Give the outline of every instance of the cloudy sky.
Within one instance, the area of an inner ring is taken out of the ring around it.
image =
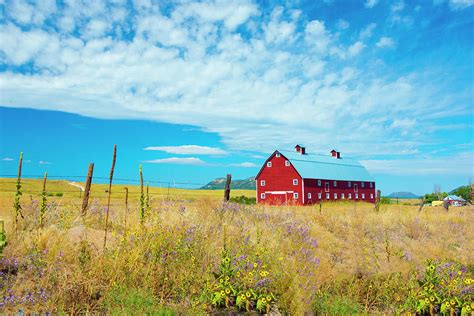
[[[47,170],[54,174],[83,173],[91,159],[106,176],[113,144],[117,142],[122,160],[117,169],[123,178],[135,178],[138,164],[143,164],[151,180],[202,183],[229,172],[239,179],[255,175],[266,154],[277,148],[291,148],[297,143],[304,143],[310,152],[325,153],[336,147],[345,156],[357,158],[369,169],[383,191],[409,190],[419,193],[430,191],[436,183],[446,190],[468,182],[473,175],[474,141],[473,85],[474,61],[474,0],[392,1],[375,0],[247,1],[166,1],[113,1],[109,2],[0,0],[0,166],[3,174],[14,173],[18,153],[22,149],[30,162],[26,169],[32,175]]]

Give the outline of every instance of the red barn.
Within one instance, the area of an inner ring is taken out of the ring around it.
[[[297,144],[295,151],[277,150],[266,160],[256,177],[257,202],[275,205],[284,204],[295,204],[304,205],[318,203],[325,201],[354,200],[375,203],[375,182],[366,169],[354,159],[342,158],[339,151],[333,149],[329,155],[324,155],[307,153],[305,148]]]

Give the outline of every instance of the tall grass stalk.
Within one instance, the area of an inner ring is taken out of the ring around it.
[[[145,218],[145,197],[144,193],[143,176],[143,172],[141,164],[139,167],[140,179],[140,219],[142,224]]]
[[[47,176],[47,172],[45,172],[43,181],[43,185],[41,197],[42,197],[41,202],[39,217],[40,217],[39,220],[40,227],[43,228],[44,222],[44,216],[46,212],[47,204],[47,195],[46,188]]]
[[[20,215],[23,220],[25,218],[24,217],[22,213],[22,207],[20,202],[20,198],[22,194],[21,187],[22,189],[21,180],[22,165],[23,157],[23,152],[20,153],[20,154],[18,170],[18,175],[16,185],[16,190],[14,202],[15,216],[15,229],[17,229],[18,223],[18,216]]]

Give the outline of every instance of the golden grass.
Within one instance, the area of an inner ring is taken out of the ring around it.
[[[312,311],[314,296],[329,284],[352,278],[367,279],[399,273],[405,276],[430,258],[443,258],[467,265],[474,263],[474,231],[472,227],[474,215],[472,206],[452,208],[446,213],[442,208],[426,207],[418,214],[418,207],[399,205],[382,205],[379,212],[375,212],[373,205],[364,203],[324,203],[320,214],[317,207],[223,205],[220,200],[223,192],[173,191],[173,199],[164,199],[160,189],[152,188],[152,208],[144,225],[139,224],[138,198],[131,199],[128,213],[124,209],[121,186],[114,186],[112,192],[113,202],[110,212],[110,242],[105,253],[101,245],[104,232],[104,198],[96,196],[106,186],[96,185],[92,194],[92,201],[87,217],[79,217],[80,198],[74,196],[54,197],[49,200],[51,206],[46,216],[46,227],[41,230],[37,224],[37,207],[26,194],[22,197],[26,218],[16,234],[11,226],[13,194],[4,194],[0,197],[2,216],[8,221],[7,230],[9,245],[4,251],[4,258],[15,258],[24,264],[9,285],[17,297],[42,288],[47,292],[47,298],[39,303],[25,304],[23,310],[37,311],[40,307],[52,311],[64,310],[70,312],[100,311],[110,292],[117,286],[147,290],[161,304],[186,313],[203,313],[212,311],[202,298],[208,284],[213,282],[212,272],[220,261],[223,244],[237,256],[244,254],[249,258],[257,258],[267,265],[272,283],[268,289],[278,294],[278,306],[281,311],[297,315]],[[366,312],[394,312],[390,305],[384,306],[368,299],[361,303]],[[247,194],[252,196],[253,192],[234,192],[237,195]],[[57,183],[58,190],[69,186]],[[137,192],[138,188],[129,186],[131,192]],[[402,289],[395,295],[404,295]]]

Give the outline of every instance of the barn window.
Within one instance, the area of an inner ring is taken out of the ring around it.
[[[280,157],[280,153],[276,153],[276,157],[279,158]]]
[[[373,194],[370,194],[370,198],[373,199]]]
[[[365,194],[363,193],[361,195],[363,200],[364,198],[365,200]]]
[[[351,193],[348,193],[348,199],[350,200],[352,197]]]
[[[285,166],[290,166],[290,163],[287,159],[285,162]]]
[[[293,179],[293,185],[298,185],[298,179]]]
[[[261,185],[262,187],[265,186],[265,180],[261,180]]]
[[[318,180],[318,185],[320,188],[321,184],[321,180]]]
[[[358,194],[356,192],[355,196],[355,199],[358,199]]]
[[[364,188],[365,186],[365,182],[361,182],[361,188]]]
[[[337,199],[337,193],[334,193],[334,199]]]
[[[272,167],[272,162],[267,162],[267,167]]]
[[[322,196],[322,194],[320,193],[318,193],[318,199],[321,200]]]
[[[351,188],[351,183],[352,182],[348,181],[348,187]]]
[[[373,188],[373,184],[374,183],[370,182],[370,188]]]
[[[325,184],[325,192],[329,192],[329,184],[327,181]]]
[[[358,186],[356,183],[354,186],[354,192],[358,192]]]
[[[265,193],[261,193],[261,199],[265,199]]]
[[[333,181],[334,188],[335,187],[337,187],[337,181]]]
[[[309,200],[310,199],[312,198],[312,194],[310,193],[307,194]]]
[[[298,193],[294,193],[293,195],[294,199],[298,199]]]
[[[345,197],[344,193],[341,193],[341,199],[345,199]]]
[[[330,198],[330,194],[328,193],[326,193],[326,199],[329,200]]]

